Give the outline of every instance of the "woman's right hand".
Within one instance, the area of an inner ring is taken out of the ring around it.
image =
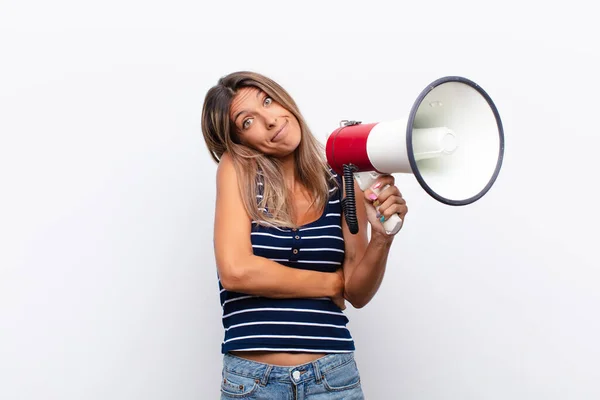
[[[342,310],[345,310],[346,308],[344,293],[345,285],[345,281],[343,272],[343,268],[339,268],[338,270],[333,273],[334,278],[333,281],[333,293],[334,293],[331,297],[332,301]]]

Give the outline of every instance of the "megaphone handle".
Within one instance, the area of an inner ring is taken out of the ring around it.
[[[401,228],[403,224],[403,221],[398,214],[393,214],[391,217],[383,222],[383,226],[386,232],[391,235],[396,234]],[[380,191],[376,189],[372,190],[378,195]],[[379,211],[379,206],[377,206],[375,210]],[[388,185],[382,189],[382,190],[389,186]]]
[[[372,186],[380,175],[375,172],[355,172],[354,176],[359,186],[363,191],[367,189]],[[391,235],[396,234],[402,227],[403,221],[398,214],[393,214],[391,217],[383,222],[383,226],[386,232]],[[386,184],[386,186],[380,189],[372,189],[374,193],[378,195],[381,191],[390,186]],[[379,206],[375,207],[378,212]]]

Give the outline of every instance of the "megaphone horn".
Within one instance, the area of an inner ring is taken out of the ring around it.
[[[353,178],[363,191],[371,186],[380,174],[406,173],[413,174],[421,186],[431,197],[447,205],[458,206],[471,204],[484,196],[495,182],[501,168],[504,151],[504,133],[498,110],[488,94],[478,85],[469,79],[458,76],[447,76],[436,80],[427,86],[414,101],[408,117],[400,119],[366,124],[359,121],[343,120],[338,128],[329,135],[326,144],[326,156],[331,169],[344,176],[346,196],[344,200],[344,213],[352,234],[358,232],[355,213]],[[397,214],[384,222],[384,229],[391,234],[397,233],[402,227],[402,221]]]

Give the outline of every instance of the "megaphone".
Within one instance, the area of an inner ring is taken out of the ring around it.
[[[399,119],[373,123],[345,120],[328,137],[326,143],[326,157],[330,167],[344,177],[345,185],[344,214],[350,230],[355,235],[358,231],[355,209],[353,178],[363,191],[371,186],[380,174],[406,173],[413,175],[424,190],[437,201],[452,206],[468,205],[482,198],[494,184],[501,168],[504,152],[504,132],[498,110],[489,95],[475,82],[461,76],[447,76],[435,80],[423,89],[414,102],[407,117]],[[403,220],[396,214],[384,222],[384,228],[388,234],[395,234],[401,229]],[[379,194],[383,188],[374,191]]]

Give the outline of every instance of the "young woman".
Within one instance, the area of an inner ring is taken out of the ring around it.
[[[353,355],[354,342],[346,326],[348,320],[343,312],[346,300],[356,308],[364,307],[375,295],[383,278],[389,250],[395,236],[386,234],[381,222],[395,213],[405,218],[407,206],[391,175],[382,176],[372,189],[388,187],[377,195],[370,189],[363,191],[355,184],[359,233],[351,234],[342,215],[343,181],[327,164],[322,146],[311,133],[295,102],[280,85],[267,77],[254,72],[236,72],[223,77],[207,92],[202,112],[202,130],[209,152],[218,164],[214,238],[214,246],[225,332],[221,350],[224,355],[221,388],[222,398],[275,399],[363,399],[360,377]],[[366,230],[370,224],[370,241]]]

